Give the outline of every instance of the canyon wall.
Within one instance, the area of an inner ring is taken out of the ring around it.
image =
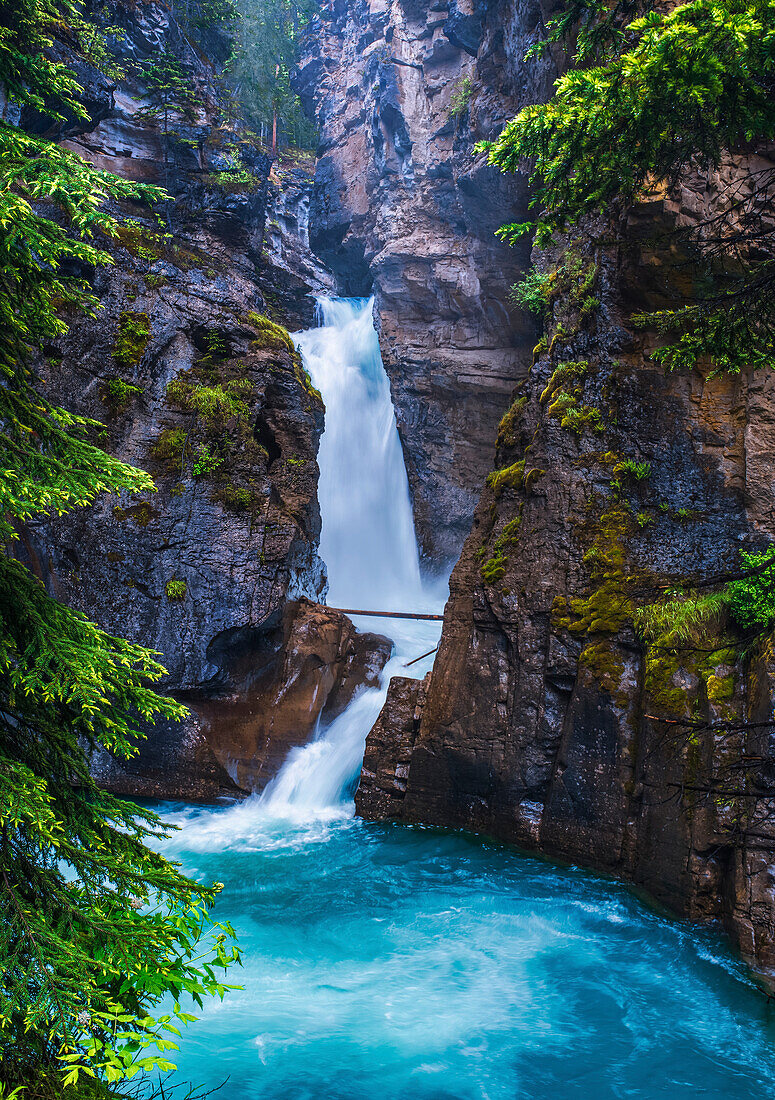
[[[637,611],[678,596],[704,597],[740,571],[740,550],[762,550],[775,536],[774,427],[775,383],[770,373],[717,374],[708,366],[668,374],[651,356],[659,337],[632,322],[637,311],[672,307],[690,292],[695,260],[676,245],[675,228],[697,222],[717,207],[717,179],[687,178],[674,195],[654,194],[617,220],[590,227],[538,261],[551,277],[548,318],[528,376],[498,427],[496,467],[486,481],[470,534],[452,576],[440,650],[427,683],[393,680],[385,708],[368,741],[356,806],[365,817],[461,826],[628,878],[666,906],[693,919],[721,918],[745,957],[771,977],[775,974],[775,858],[772,639],[747,637],[722,609],[678,634],[663,619],[644,624]],[[720,176],[742,182],[773,163],[766,155],[728,160]]]
[[[81,272],[101,304],[94,317],[71,317],[68,335],[45,349],[40,371],[48,398],[105,424],[94,436],[109,452],[152,473],[158,491],[138,497],[100,497],[92,508],[27,525],[20,554],[54,596],[81,610],[107,630],[157,649],[169,674],[162,686],[192,708],[188,722],[154,729],[129,766],[103,758],[94,765],[106,787],[135,795],[206,798],[261,786],[276,770],[289,745],[307,741],[320,714],[338,714],[360,682],[373,682],[389,652],[385,639],[357,634],[346,617],[315,605],[326,593],[325,568],[318,555],[317,451],[325,414],[286,330],[312,324],[315,293],[332,287],[331,276],[309,249],[307,227],[312,188],[311,167],[298,157],[274,164],[253,142],[217,76],[230,44],[211,29],[192,43],[163,3],[113,3],[109,13],[117,59],[126,70],[117,85],[78,57],[66,38],[55,45],[82,83],[90,122],[25,115],[22,126],[55,137],[99,166],[133,179],[163,185],[172,198],[154,207],[132,202],[113,212],[124,222],[117,239],[104,241],[114,265]],[[198,103],[193,109],[164,111],[152,101],[145,66],[167,48],[185,64]]]
[[[311,213],[311,243],[335,273],[342,294],[375,295],[375,314],[385,366],[390,380],[411,488],[419,541],[427,564],[434,567],[455,559],[470,526],[481,483],[492,465],[494,433],[512,387],[527,371],[536,329],[531,319],[508,302],[509,288],[527,262],[526,252],[505,247],[493,235],[506,216],[519,220],[528,200],[525,177],[505,178],[471,153],[476,140],[494,137],[521,104],[547,95],[553,74],[551,63],[524,67],[522,56],[541,28],[540,6],[532,0],[479,2],[444,0],[422,5],[413,0],[324,0],[305,42],[295,86],[319,124],[321,137]]]

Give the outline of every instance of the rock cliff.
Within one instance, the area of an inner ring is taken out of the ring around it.
[[[512,385],[527,373],[535,327],[524,314],[509,307],[506,293],[528,257],[499,243],[494,236],[507,211],[517,217],[528,199],[525,178],[507,179],[471,155],[475,140],[494,137],[522,103],[546,95],[552,76],[551,64],[525,68],[520,60],[540,25],[540,7],[532,1],[435,0],[428,5],[409,0],[325,0],[307,38],[295,84],[320,126],[321,140],[311,214],[311,244],[334,271],[344,294],[375,293],[375,314],[407,465],[421,547],[430,566],[455,559],[469,528],[482,479],[491,467],[495,430]]]
[[[125,67],[117,85],[75,55],[66,39],[55,45],[73,63],[92,122],[56,124],[42,116],[22,118],[25,127],[57,137],[101,167],[167,188],[172,198],[153,210],[136,203],[116,212],[125,220],[118,238],[106,243],[115,265],[83,273],[101,306],[94,318],[74,317],[67,337],[47,348],[40,369],[49,397],[106,425],[99,438],[112,453],[153,473],[158,491],[142,499],[100,499],[93,508],[27,527],[23,535],[23,556],[52,594],[88,614],[106,629],[158,649],[170,674],[163,687],[190,704],[191,720],[175,728],[155,728],[128,770],[106,759],[94,763],[107,787],[133,794],[208,798],[225,791],[261,786],[290,744],[305,742],[324,707],[335,713],[360,682],[372,679],[387,657],[384,639],[356,634],[346,617],[308,603],[325,597],[325,569],[318,555],[317,450],[325,412],[285,328],[309,325],[315,308],[312,293],[331,287],[331,276],[308,249],[307,219],[313,183],[303,157],[276,164],[254,144],[220,87],[217,69],[229,45],[208,33],[197,44],[185,35],[164,3],[123,3],[118,0],[108,11],[118,61]],[[166,48],[185,65],[196,101],[185,110],[154,106],[145,66]]]
[[[428,684],[393,680],[385,709],[368,740],[357,804],[364,816],[461,826],[628,878],[674,910],[696,919],[721,918],[745,957],[771,977],[775,974],[775,857],[772,640],[751,641],[720,610],[680,632],[641,612],[673,598],[690,610],[740,569],[739,551],[765,548],[775,537],[772,430],[775,413],[775,384],[770,373],[715,375],[707,368],[668,374],[650,357],[659,338],[632,323],[638,310],[668,307],[686,296],[692,256],[682,255],[673,230],[696,222],[715,208],[717,179],[686,178],[674,194],[655,194],[617,220],[591,227],[540,260],[549,279],[549,315],[526,382],[516,390],[498,429],[496,459],[452,580],[440,649]],[[721,173],[742,183],[772,162],[762,157],[730,160]]]

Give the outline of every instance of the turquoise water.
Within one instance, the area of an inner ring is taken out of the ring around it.
[[[576,870],[560,869],[474,838],[421,828],[373,826],[351,819],[346,809],[305,822],[270,818],[257,800],[226,810],[167,807],[167,816],[185,826],[167,849],[197,876],[226,883],[216,915],[234,922],[245,950],[245,966],[234,976],[245,988],[207,1007],[184,1036],[177,1060],[181,1076],[209,1088],[228,1081],[217,1095],[222,1100],[451,1100],[523,1098],[534,1100],[605,1100],[610,1097],[760,1098],[775,1095],[775,1014],[718,937],[653,913],[623,887]]]

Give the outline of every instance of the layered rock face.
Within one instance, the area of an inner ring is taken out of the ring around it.
[[[118,239],[107,243],[115,266],[84,272],[101,307],[94,318],[74,317],[67,337],[47,348],[40,370],[50,399],[107,425],[98,438],[115,456],[151,472],[159,491],[142,497],[99,498],[93,507],[28,527],[23,534],[23,557],[52,593],[110,631],[157,649],[169,674],[162,686],[190,705],[192,718],[178,727],[155,728],[128,770],[107,759],[95,764],[107,787],[132,794],[201,798],[262,785],[291,744],[306,742],[319,714],[337,711],[359,681],[371,680],[387,658],[384,640],[357,634],[344,616],[308,605],[326,594],[325,569],[318,555],[317,450],[325,412],[285,329],[267,319],[267,311],[293,328],[311,323],[315,292],[331,287],[331,277],[309,250],[306,225],[313,180],[303,165],[274,166],[242,137],[239,121],[225,115],[206,50],[193,50],[165,6],[151,2],[111,8],[111,23],[124,29],[117,47],[128,76],[116,87],[82,62],[74,62],[93,122],[61,126],[57,135],[96,164],[131,178],[164,185],[174,198],[153,210],[138,203],[116,212],[126,219]],[[151,112],[142,65],[167,45],[188,62],[200,103],[193,114]],[[32,117],[21,121],[40,132],[51,132],[50,119]],[[238,180],[223,172],[235,166],[237,153],[243,170]],[[219,41],[203,43],[218,60]]]
[[[499,243],[493,234],[506,218],[520,220],[528,196],[524,177],[507,179],[471,155],[475,140],[494,137],[522,103],[545,95],[552,76],[550,65],[526,67],[520,62],[540,23],[539,4],[524,0],[519,3],[441,0],[421,5],[412,0],[326,0],[309,33],[296,84],[322,131],[312,210],[311,244],[335,272],[343,294],[375,294],[375,313],[384,361],[390,379],[413,498],[418,536],[427,562],[434,565],[455,558],[470,525],[481,482],[491,467],[495,429],[512,386],[527,370],[535,328],[525,315],[508,307],[507,293],[528,257]]]
[[[702,600],[740,571],[739,551],[761,549],[775,538],[772,425],[775,420],[775,384],[769,372],[716,376],[701,361],[693,371],[668,374],[650,357],[658,337],[632,324],[637,310],[674,306],[687,292],[692,256],[682,255],[670,231],[703,218],[717,206],[716,180],[687,179],[677,196],[654,195],[618,224],[595,227],[542,261],[550,275],[549,317],[528,378],[500,423],[496,460],[452,580],[440,649],[428,685],[393,680],[386,706],[368,740],[357,804],[363,815],[469,828],[628,878],[674,910],[696,919],[722,918],[744,956],[772,977],[775,972],[775,853],[772,640],[746,638],[723,609],[702,612]],[[661,607],[673,594],[688,617],[681,632],[647,609]],[[730,161],[722,174],[740,180],[770,162]]]

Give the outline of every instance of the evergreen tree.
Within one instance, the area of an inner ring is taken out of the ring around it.
[[[173,114],[182,115],[187,121],[191,121],[200,102],[200,98],[195,91],[191,69],[169,46],[165,45],[154,58],[142,65],[142,78],[148,90],[151,102],[150,113],[161,119],[165,143],[165,159],[169,156],[170,121]]]
[[[272,147],[275,153],[278,139],[284,138],[285,143],[301,148],[312,148],[315,143],[315,127],[305,118],[298,98],[291,88],[290,79],[302,33],[318,6],[317,0],[235,0],[240,13],[237,29],[238,41],[234,63],[234,75],[241,100],[254,122],[268,137],[273,134]]]
[[[0,538],[5,548],[0,557],[0,1084],[28,1085],[28,1096],[62,1096],[62,1082],[115,1082],[155,1065],[164,1067],[175,1017],[188,1020],[177,999],[224,993],[216,970],[238,957],[228,942],[229,928],[212,928],[207,912],[218,890],[192,882],[145,843],[165,831],[155,815],[100,791],[89,771],[90,755],[100,748],[124,757],[132,753],[142,722],[182,716],[182,706],[154,692],[149,684],[164,674],[153,652],[103,632],[83,616],[57,603],[12,554],[21,524],[37,514],[54,515],[91,503],[99,492],[153,492],[153,479],[107,455],[89,441],[95,423],[53,405],[38,388],[33,365],[40,346],[63,332],[62,307],[92,310],[99,305],[84,282],[61,274],[65,265],[94,266],[111,262],[96,238],[116,234],[117,220],[104,208],[108,199],[156,200],[162,193],[97,170],[74,153],[1,122],[0,127]],[[62,108],[84,116],[73,74],[49,56],[48,27],[81,11],[44,0],[5,0],[0,31],[0,81],[11,100],[53,113]],[[176,1006],[159,1017],[156,1007],[167,996]],[[61,212],[56,221],[40,213],[41,204]]]
[[[573,0],[550,27],[550,41],[576,35],[575,66],[557,82],[555,96],[547,103],[528,107],[509,123],[496,141],[481,144],[491,163],[506,171],[515,171],[526,161],[533,162],[534,207],[541,211],[533,222],[503,226],[501,236],[511,242],[533,230],[539,247],[586,215],[608,210],[614,200],[633,201],[646,185],[673,185],[687,168],[706,172],[719,165],[725,153],[775,138],[775,0],[695,0],[666,12],[655,9],[630,22],[633,3],[604,4],[601,0]],[[678,334],[678,341],[661,350],[659,357],[670,367],[691,365],[699,356],[708,355],[721,369],[739,370],[742,365],[775,365],[775,234],[770,213],[775,195],[775,171],[763,170],[727,192],[718,215],[684,233],[706,267],[713,290],[704,298],[681,309],[640,317],[641,321]]]

